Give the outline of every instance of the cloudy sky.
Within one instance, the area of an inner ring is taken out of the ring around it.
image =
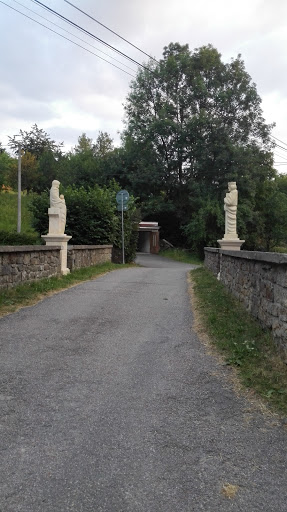
[[[100,130],[107,131],[118,144],[124,116],[123,104],[127,95],[132,77],[44,27],[46,26],[134,75],[137,67],[104,46],[52,14],[33,0],[0,0],[0,30],[1,52],[0,97],[0,142],[7,145],[7,135],[15,135],[20,129],[29,130],[35,122],[57,141],[64,141],[67,150],[77,143],[78,136],[84,132],[95,140]],[[217,48],[226,63],[240,53],[262,99],[262,107],[266,121],[277,123],[272,133],[281,147],[276,147],[275,155],[276,166],[280,172],[287,172],[287,0],[242,0],[238,2],[230,0],[132,0],[71,0],[72,3],[157,59],[161,58],[163,47],[171,42],[188,43],[191,50],[210,43]],[[145,60],[144,55],[90,19],[63,0],[42,0],[44,4],[141,63]],[[11,7],[38,21],[40,25],[9,7]]]

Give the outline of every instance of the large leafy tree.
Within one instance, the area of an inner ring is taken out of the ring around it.
[[[50,186],[52,179],[54,179],[57,171],[57,163],[62,156],[62,150],[63,142],[57,143],[41,128],[34,124],[29,132],[21,130],[17,136],[9,137],[9,145],[12,151],[16,154],[20,144],[22,152],[22,188],[28,191],[32,190],[39,193],[44,189]],[[15,174],[12,169],[10,176],[13,183],[15,182]]]
[[[15,162],[15,159],[10,156],[5,150],[5,149],[1,147],[1,142],[0,145],[0,193],[2,189],[2,185],[7,186],[9,183],[9,173]]]
[[[26,190],[28,193],[35,188],[35,184],[39,182],[39,166],[36,157],[27,150],[23,155],[21,159],[21,180],[22,190]],[[13,188],[17,189],[18,171],[18,163],[17,159],[14,159],[10,167],[8,175],[8,179],[9,185]]]
[[[17,152],[19,144],[21,145],[21,149],[25,152],[27,151],[36,157],[37,161],[42,156],[45,151],[51,151],[54,155],[61,153],[62,148],[64,143],[57,143],[42,129],[38,127],[36,123],[32,126],[30,131],[24,131],[20,129],[19,134],[9,138],[9,145],[11,149],[15,152]]]
[[[137,76],[133,82],[125,105],[126,117],[126,129],[123,137],[126,151],[133,156],[133,164],[127,172],[131,185],[142,185],[134,193],[144,201],[144,211],[148,211],[151,203],[155,204],[155,197],[171,202],[175,207],[179,227],[184,228],[185,237],[189,233],[193,235],[198,221],[202,235],[200,243],[216,241],[216,237],[222,234],[223,220],[214,201],[222,202],[228,181],[237,181],[242,203],[247,200],[250,216],[254,205],[257,185],[263,180],[270,180],[273,176],[270,135],[271,125],[266,124],[262,115],[261,100],[240,56],[226,64],[216,49],[210,45],[191,51],[187,45],[172,43],[164,48],[163,57],[159,63],[150,62]],[[241,223],[246,231],[246,226],[241,218]]]

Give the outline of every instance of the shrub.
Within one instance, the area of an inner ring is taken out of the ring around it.
[[[42,243],[37,233],[28,233],[30,234],[25,233],[9,232],[4,231],[0,231],[0,244],[1,246],[6,245],[10,246],[27,245],[38,245]]]
[[[122,247],[121,224],[121,212],[117,212],[116,195],[120,187],[114,182],[108,187],[100,188],[97,184],[92,188],[87,188],[82,187],[78,188],[70,186],[60,191],[64,193],[67,209],[66,235],[67,234],[72,236],[71,243],[75,245],[95,245],[114,244],[116,254]],[[127,263],[133,261],[135,257],[138,236],[137,225],[139,221],[139,214],[137,211],[134,198],[130,197],[129,208],[124,214],[125,244],[125,258]],[[48,224],[49,192],[47,191],[38,196],[34,196],[29,207],[33,214],[33,226],[40,234],[44,234],[48,233]]]

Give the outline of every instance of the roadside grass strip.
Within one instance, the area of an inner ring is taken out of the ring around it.
[[[183,263],[194,264],[198,265],[203,263],[202,259],[200,259],[200,257],[195,254],[191,253],[184,249],[175,248],[171,248],[169,249],[165,249],[160,251],[159,255],[165,257],[178,261]]]
[[[230,294],[211,272],[202,267],[191,271],[191,280],[196,303],[195,308],[201,325],[208,335],[212,345],[216,347],[224,358],[226,364],[237,368],[238,375],[242,384],[262,397],[275,412],[286,415],[287,411],[287,365],[279,356],[270,332],[261,328],[258,322],[249,314],[241,303]]]
[[[75,270],[66,276],[52,277],[26,283],[12,288],[0,290],[0,317],[13,312],[14,312],[20,308],[34,304],[45,297],[54,293],[88,280],[94,279],[105,273],[118,269],[131,267],[135,264],[128,264],[124,265],[111,263],[107,262],[93,266]]]

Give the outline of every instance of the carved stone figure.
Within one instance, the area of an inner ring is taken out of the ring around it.
[[[51,189],[50,190],[50,208],[49,215],[54,216],[54,222],[50,224],[49,233],[64,234],[65,230],[66,220],[66,207],[65,200],[63,194],[59,195],[59,188],[60,182],[56,180],[53,180]]]
[[[228,182],[228,191],[224,199],[225,221],[225,237],[231,235],[235,238],[238,238],[237,232],[236,219],[237,215],[238,193],[236,185],[236,182]]]

